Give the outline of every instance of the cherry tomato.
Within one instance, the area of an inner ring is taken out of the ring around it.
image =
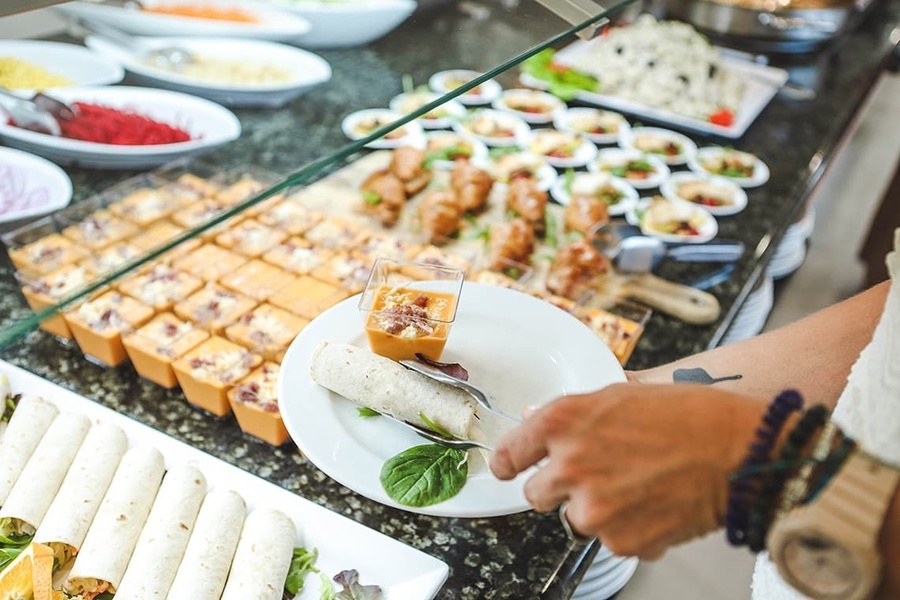
[[[714,124],[726,127],[733,125],[734,121],[734,113],[728,109],[722,108],[712,113],[709,118],[709,121]]]

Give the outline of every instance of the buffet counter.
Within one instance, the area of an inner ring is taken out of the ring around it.
[[[169,391],[137,376],[131,367],[105,368],[86,361],[77,346],[66,347],[44,331],[36,331],[0,350],[0,358],[24,368],[325,507],[447,562],[451,571],[438,599],[536,598],[566,552],[567,541],[557,516],[530,512],[495,518],[438,518],[398,510],[370,501],[335,482],[306,460],[292,443],[276,448],[243,434],[230,417],[217,418],[188,406],[179,390]],[[769,64],[787,69],[793,82],[816,92],[813,100],[800,100],[779,93],[740,139],[734,142],[690,133],[694,141],[736,146],[764,159],[772,173],[765,187],[749,191],[749,206],[738,216],[720,221],[719,236],[742,241],[748,250],[727,280],[710,289],[722,305],[721,315],[713,325],[690,325],[655,311],[626,366],[631,369],[651,367],[718,345],[759,281],[788,227],[803,215],[815,186],[845,140],[896,42],[900,0],[877,0],[857,28],[813,55],[772,57]],[[244,131],[239,139],[202,157],[223,169],[249,164],[285,175],[347,143],[338,125],[347,112],[371,106],[384,106],[399,92],[402,75],[424,83],[434,71],[463,67],[486,70],[558,32],[563,24],[536,4],[526,3],[510,11],[497,3],[481,6],[463,2],[417,15],[382,40],[361,48],[318,51],[334,69],[331,81],[281,109],[234,109]],[[30,315],[7,255],[0,257],[0,326],[8,326]],[[545,598],[569,598],[599,548],[594,545],[570,554],[551,582]],[[76,203],[135,173],[69,168]],[[656,274],[675,281],[683,281],[709,270],[709,266],[664,263]],[[510,71],[497,79],[507,87],[513,87],[518,73]],[[492,13],[489,19],[472,18],[485,9]]]

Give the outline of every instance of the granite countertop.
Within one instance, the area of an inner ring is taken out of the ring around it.
[[[335,511],[441,559],[450,565],[449,579],[437,597],[443,599],[535,598],[566,550],[566,541],[556,516],[526,513],[503,517],[471,519],[422,516],[376,504],[336,483],[304,459],[292,444],[276,449],[243,434],[231,417],[217,419],[188,406],[179,391],[170,392],[138,378],[130,366],[107,370],[86,361],[76,347],[65,347],[49,335],[37,331],[0,350],[0,359],[10,361]],[[806,201],[875,82],[891,46],[890,35],[900,16],[900,0],[879,0],[856,29],[828,47],[808,56],[772,58],[771,64],[789,69],[793,81],[816,90],[816,100],[805,102],[778,95],[741,139],[735,142],[690,134],[699,144],[728,143],[759,155],[771,168],[771,180],[763,187],[749,192],[749,206],[742,214],[720,220],[720,236],[743,241],[749,250],[728,281],[712,289],[724,308],[720,320],[711,326],[691,326],[655,312],[628,366],[641,369],[715,346],[762,273],[785,229],[801,215]],[[339,129],[340,118],[352,110],[383,105],[401,89],[401,75],[410,74],[418,85],[437,69],[464,67],[487,69],[561,30],[563,23],[532,2],[510,10],[500,5],[464,2],[417,14],[392,34],[368,47],[320,52],[335,70],[332,81],[278,111],[237,109],[244,131],[239,140],[207,156],[222,169],[250,163],[285,174],[346,143]],[[0,257],[0,327],[30,315],[18,289],[7,256]],[[592,546],[571,555],[544,598],[568,598],[597,549]],[[134,173],[70,169],[78,202]],[[664,264],[658,274],[676,280],[696,273],[698,268]],[[512,86],[515,76],[506,73],[500,82]],[[489,19],[474,18],[486,11],[492,15]]]

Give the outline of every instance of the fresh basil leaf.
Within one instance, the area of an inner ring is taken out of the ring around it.
[[[365,418],[369,417],[380,416],[379,412],[367,407],[358,407],[357,410],[358,416]]]
[[[380,483],[390,498],[402,505],[420,507],[433,505],[457,495],[466,482],[468,472],[467,453],[463,450],[433,444],[411,447],[384,462],[380,475]]]
[[[341,571],[332,579],[344,588],[336,594],[335,600],[380,600],[382,597],[382,591],[380,587],[376,585],[363,585],[358,582],[359,573],[354,569]]]
[[[317,548],[310,551],[302,547],[297,547],[293,549],[291,562],[286,580],[284,586],[286,592],[292,597],[296,595],[303,587],[306,575],[310,573],[320,571],[314,566],[318,556]]]

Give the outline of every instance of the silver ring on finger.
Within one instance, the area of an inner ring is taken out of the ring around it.
[[[580,545],[585,545],[593,541],[594,537],[587,537],[576,533],[568,519],[566,511],[569,502],[563,502],[559,507],[558,511],[559,517],[565,532],[569,540],[574,543]]]

